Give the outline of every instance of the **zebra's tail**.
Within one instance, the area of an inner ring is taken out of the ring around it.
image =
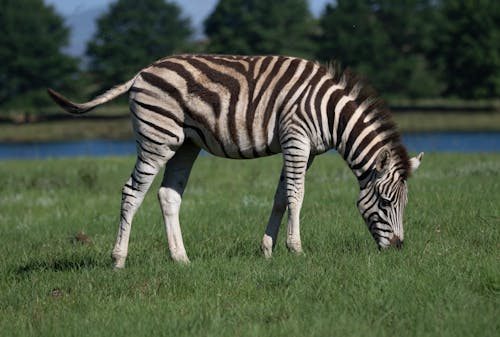
[[[82,114],[87,112],[100,105],[110,101],[128,91],[131,87],[136,79],[135,75],[132,79],[125,83],[116,86],[88,102],[82,103],[75,103],[66,98],[60,94],[49,88],[48,93],[53,100],[66,111],[72,114]]]

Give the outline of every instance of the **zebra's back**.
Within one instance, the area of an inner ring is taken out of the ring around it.
[[[300,111],[302,115],[309,112],[312,125],[320,128],[318,119],[313,110],[304,106],[314,105],[311,96],[316,95],[320,85],[332,80],[326,68],[312,62],[298,58],[282,56],[233,56],[211,55],[182,55],[161,59],[140,72],[131,89],[131,107],[136,135],[154,147],[167,142],[171,144],[173,138],[180,143],[189,138],[196,144],[214,155],[231,158],[253,158],[281,152],[280,137],[290,127]]]

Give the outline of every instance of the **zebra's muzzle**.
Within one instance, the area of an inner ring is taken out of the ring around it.
[[[393,236],[389,241],[391,246],[396,247],[396,248],[401,249],[403,246],[403,241],[397,235],[393,235]]]

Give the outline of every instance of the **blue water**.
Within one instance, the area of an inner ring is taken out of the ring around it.
[[[82,141],[61,142],[30,144],[0,144],[0,159],[37,159],[63,157],[88,156],[111,156],[135,155],[135,142],[132,140],[118,141],[104,140],[84,140]],[[471,152],[500,152],[500,132],[489,133],[483,132],[477,133],[420,133],[403,135],[403,141],[410,152],[460,152],[464,153]]]
[[[473,133],[447,132],[443,132],[439,133],[425,133],[407,134],[402,136],[403,142],[410,152],[424,151],[425,152],[460,152],[464,153],[477,152],[500,152],[500,132],[477,132]]]
[[[0,159],[40,159],[62,157],[93,156],[119,156],[135,154],[135,141],[129,140],[82,140],[80,141],[38,143],[34,144],[28,143],[0,144]]]

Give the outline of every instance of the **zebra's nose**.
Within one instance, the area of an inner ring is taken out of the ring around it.
[[[395,247],[399,249],[402,248],[403,244],[403,241],[398,237],[400,236],[394,235],[390,240],[390,244]]]

